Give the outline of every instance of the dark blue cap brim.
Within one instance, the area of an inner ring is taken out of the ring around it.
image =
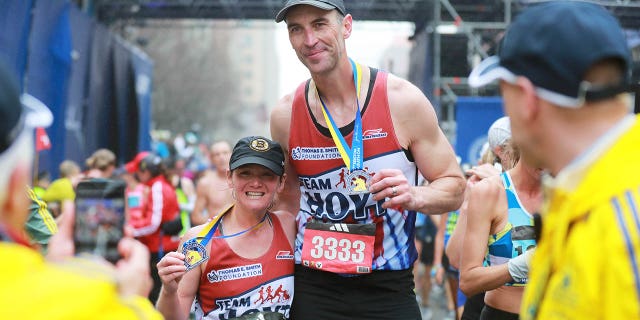
[[[284,172],[284,169],[282,165],[261,157],[251,156],[243,157],[230,164],[230,170],[234,170],[244,165],[251,164],[256,164],[261,165],[269,169],[279,176],[282,176]]]
[[[35,97],[27,93],[25,93],[20,96],[21,103],[24,109],[22,110],[26,111],[25,124],[30,127],[34,128],[41,127],[47,128],[52,124],[53,120],[53,114],[45,104],[41,101]]]
[[[482,61],[479,65],[474,68],[470,74],[468,80],[468,84],[472,87],[482,87],[498,80],[503,80],[510,83],[515,83],[516,81],[517,75],[501,65],[500,60],[498,56],[492,56]],[[583,103],[580,99],[574,98],[536,86],[535,90],[537,95],[541,98],[560,106],[572,108],[580,107]]]
[[[515,82],[516,76],[515,74],[500,65],[500,60],[498,56],[492,56],[482,61],[479,65],[475,67],[469,75],[468,82],[471,87],[480,87],[485,86],[497,80],[504,80],[511,83]]]

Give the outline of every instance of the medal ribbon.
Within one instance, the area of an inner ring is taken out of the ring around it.
[[[211,239],[222,239],[234,237],[239,236],[243,234],[251,231],[261,226],[266,220],[268,216],[268,213],[265,213],[264,217],[257,224],[252,227],[236,233],[229,235],[213,236],[213,235],[220,225],[222,221],[222,217],[234,206],[231,204],[218,215],[211,220],[207,224],[198,234],[194,240],[199,243],[203,246],[206,246]]]
[[[322,105],[322,111],[329,130],[336,146],[344,162],[351,172],[362,169],[363,165],[363,136],[361,114],[359,100],[362,77],[361,68],[360,64],[355,63],[352,59],[349,59],[352,67],[354,82],[354,86],[356,90],[356,102],[357,106],[352,143],[351,149],[348,145],[336,124],[332,118],[328,109],[318,93],[318,97]]]

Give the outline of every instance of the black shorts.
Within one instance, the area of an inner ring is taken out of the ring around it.
[[[157,264],[161,258],[157,252],[153,253],[150,253],[150,259],[149,263],[153,284],[152,290],[150,292],[148,297],[154,306],[159,297],[160,289],[161,291],[162,282],[160,277],[158,273]]]
[[[482,292],[475,295],[468,297],[464,305],[463,313],[461,317],[462,320],[475,320],[480,319],[481,314],[483,309],[485,305],[484,302],[485,292]]]
[[[481,313],[480,320],[519,320],[519,314],[512,313],[494,308],[487,305],[485,305]]]
[[[442,258],[442,266],[445,270],[447,276],[453,278],[458,279],[459,277],[459,271],[451,266],[447,255],[443,253]]]
[[[412,269],[397,271],[375,271],[370,274],[348,277],[328,272],[320,271],[296,265],[295,270],[295,284],[293,304],[290,319],[294,320],[329,319],[333,320],[370,319],[394,319],[421,320],[421,315],[414,291]]]
[[[432,233],[426,226],[422,226],[420,227],[416,227],[416,239],[421,243],[420,260],[421,263],[427,265],[432,265],[434,260],[435,241],[435,228]]]

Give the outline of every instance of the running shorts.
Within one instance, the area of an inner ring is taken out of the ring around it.
[[[295,265],[295,284],[293,304],[290,319],[295,320],[329,319],[333,320],[376,319],[385,319],[394,320],[398,319],[421,320],[421,313],[415,296],[413,275],[411,269],[396,271],[375,271],[367,275],[348,276],[312,269],[303,266]]]
[[[519,320],[519,314],[512,313],[494,308],[489,306],[485,304],[484,308],[483,308],[481,313],[480,320]]]

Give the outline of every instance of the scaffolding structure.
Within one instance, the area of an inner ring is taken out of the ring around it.
[[[448,75],[442,70],[454,64],[463,65],[469,71],[483,59],[491,55],[490,49],[495,51],[502,35],[514,16],[528,6],[549,0],[488,0],[472,3],[479,8],[484,8],[485,12],[494,12],[494,15],[486,14],[475,20],[473,14],[469,14],[469,8],[465,12],[469,18],[465,20],[460,12],[465,7],[471,7],[471,2],[463,0],[434,0],[431,19],[426,28],[432,47],[432,75],[433,89],[432,102],[440,109],[440,122],[443,129],[450,139],[456,132],[455,106],[458,95],[471,96],[499,95],[497,84],[480,89],[475,89],[468,86],[467,76],[469,72],[464,74]],[[636,32],[640,44],[640,1],[626,0],[602,0],[593,2],[607,8],[613,15],[617,17],[623,27],[631,33]],[[464,36],[466,40],[466,61],[443,61],[443,58],[452,53],[443,51],[443,44],[447,43],[448,38]],[[640,45],[632,48],[634,63],[634,81],[640,78],[639,70],[640,50]],[[496,7],[498,3],[500,8]]]
[[[446,135],[450,138],[454,135],[456,129],[455,124],[455,104],[460,93],[472,96],[478,95],[477,89],[469,88],[466,75],[459,75],[453,76],[443,74],[443,56],[448,53],[443,51],[443,41],[449,37],[462,35],[466,37],[466,60],[457,62],[467,66],[467,70],[471,70],[479,62],[490,55],[487,44],[482,39],[487,32],[497,36],[504,31],[511,21],[512,17],[512,0],[502,0],[502,15],[496,15],[501,18],[494,21],[465,21],[450,0],[436,0],[434,3],[431,23],[426,27],[432,46],[433,94],[434,104],[439,106],[441,119],[440,123]]]
[[[416,35],[423,31],[427,33],[430,61],[411,61],[426,70],[415,79],[430,97],[438,113],[443,130],[450,138],[455,132],[455,104],[458,96],[475,96],[498,95],[497,85],[491,86],[480,89],[471,89],[467,84],[467,76],[472,67],[494,52],[502,35],[514,16],[528,6],[549,0],[356,0],[348,2],[348,10],[361,20],[386,21],[408,21],[414,23],[416,30]],[[146,19],[177,19],[186,18],[209,19],[272,19],[284,0],[170,0],[160,1],[138,0],[75,0],[84,8],[97,16],[99,20],[108,24],[120,21],[125,24]],[[640,40],[640,0],[589,0],[606,8],[618,18],[624,28],[638,31],[638,44]],[[634,61],[640,60],[640,49],[634,51]],[[457,69],[454,75],[446,71],[453,69]],[[462,47],[451,48],[452,43],[460,47],[462,41]],[[428,73],[430,77],[427,83],[425,81]]]

